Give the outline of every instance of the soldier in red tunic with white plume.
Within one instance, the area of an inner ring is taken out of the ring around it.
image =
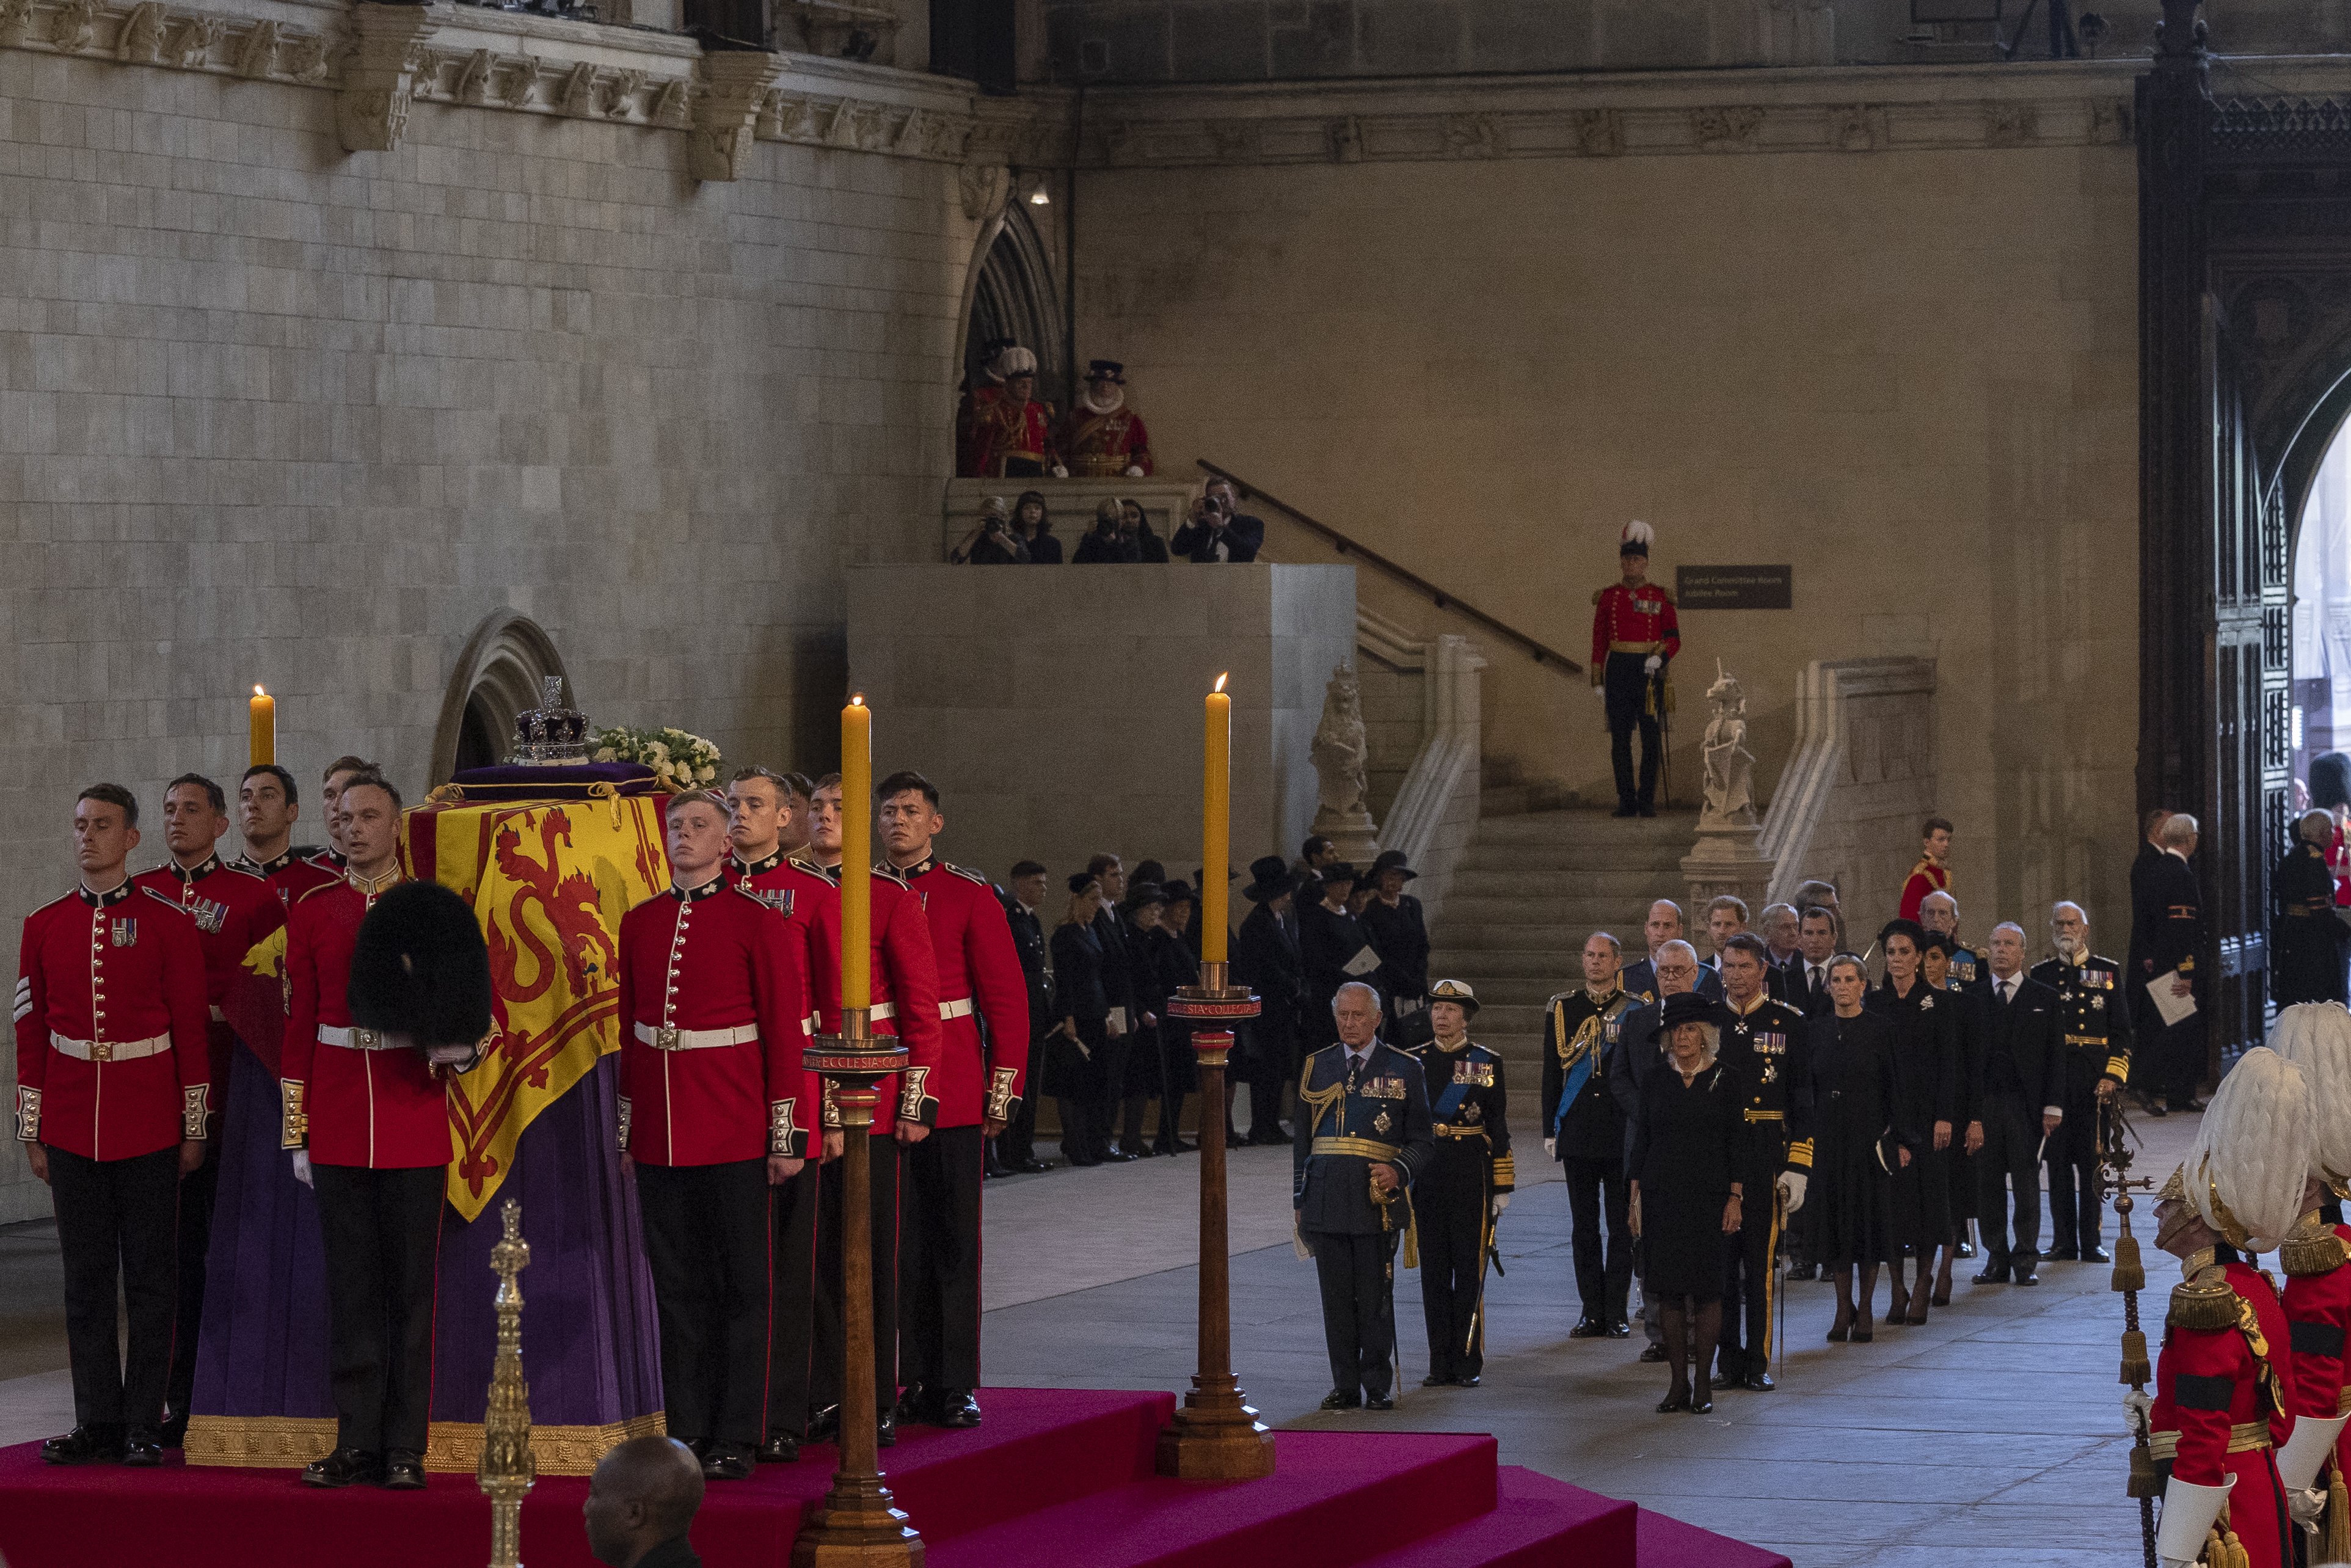
[[[2215,1537],[2251,1568],[2289,1568],[2295,1560],[2279,1448],[2291,1446],[2296,1425],[2296,1347],[2283,1301],[2252,1254],[2277,1247],[2297,1227],[2314,1135],[2310,1089],[2302,1070],[2265,1046],[2244,1052],[2213,1097],[2186,1160],[2160,1191],[2156,1212],[2158,1247],[2182,1260],[2185,1281],[2172,1291],[2148,1423],[2154,1458],[2167,1483],[2156,1551],[2164,1568],[2188,1568]],[[2336,1435],[2331,1425],[2318,1435],[2321,1456]],[[2297,1468],[2315,1468],[2308,1453],[2293,1448]],[[2134,1420],[2146,1396],[2126,1395]]]
[[[2278,1461],[2289,1511],[2299,1523],[2314,1532],[2325,1513],[2329,1550],[2310,1552],[2311,1562],[2338,1562],[2351,1552],[2351,1498],[2343,1489],[2351,1447],[2342,1431],[2351,1409],[2351,1356],[2346,1356],[2346,1336],[2351,1333],[2351,1228],[2325,1223],[2319,1208],[2328,1195],[2346,1197],[2351,1166],[2351,1013],[2332,1001],[2297,1004],[2283,1009],[2271,1032],[2271,1047],[2301,1068],[2312,1092],[2314,1131],[2300,1216],[2279,1249],[2279,1265],[2287,1277],[2283,1297],[2295,1366],[2292,1399],[2298,1421]]]
[[[1620,536],[1621,580],[1594,592],[1590,673],[1595,693],[1604,698],[1618,802],[1616,817],[1653,816],[1662,755],[1662,718],[1668,706],[1667,667],[1680,649],[1677,622],[1671,593],[1646,579],[1653,531],[1646,522],[1627,522]],[[1636,781],[1631,739],[1636,727],[1643,744]]]
[[[981,381],[967,391],[957,422],[958,477],[1067,477],[1067,471],[1053,450],[1054,411],[1051,403],[1033,399],[1037,365],[1034,353],[1005,338],[992,340],[985,356]]]

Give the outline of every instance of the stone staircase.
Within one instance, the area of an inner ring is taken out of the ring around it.
[[[1695,840],[1695,811],[1661,812],[1657,818],[1619,820],[1600,810],[1554,810],[1493,815],[1495,791],[1488,790],[1487,810],[1458,865],[1433,938],[1431,977],[1452,977],[1470,983],[1482,1002],[1472,1035],[1505,1056],[1513,1090],[1514,1110],[1532,1118],[1538,1107],[1541,1009],[1549,996],[1581,983],[1580,946],[1593,930],[1608,929],[1625,945],[1628,962],[1645,955],[1642,929],[1649,904],[1660,896],[1687,902],[1679,862]]]

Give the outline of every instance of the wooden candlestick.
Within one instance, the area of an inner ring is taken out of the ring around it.
[[[1203,960],[1198,987],[1182,988],[1166,1005],[1167,1016],[1195,1024],[1192,1043],[1199,1068],[1201,1160],[1198,1371],[1172,1424],[1158,1435],[1155,1469],[1161,1476],[1205,1479],[1249,1479],[1272,1475],[1276,1458],[1272,1436],[1247,1402],[1231,1370],[1224,1080],[1235,1024],[1259,1015],[1259,999],[1245,988],[1228,988],[1226,964]]]

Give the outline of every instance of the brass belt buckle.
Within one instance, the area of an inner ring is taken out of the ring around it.
[[[354,1042],[358,1049],[371,1051],[377,1048],[381,1037],[376,1030],[366,1029],[356,1029],[353,1035]]]
[[[664,1025],[658,1031],[656,1037],[656,1048],[664,1051],[675,1051],[679,1047],[680,1030],[673,1026]]]
[[[101,1040],[91,1041],[91,1061],[96,1063],[110,1062],[113,1056],[113,1049],[110,1043]]]

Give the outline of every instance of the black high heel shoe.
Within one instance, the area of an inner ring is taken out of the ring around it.
[[[1687,1411],[1691,1408],[1690,1394],[1687,1386],[1676,1385],[1656,1406],[1657,1413],[1664,1414]]]

